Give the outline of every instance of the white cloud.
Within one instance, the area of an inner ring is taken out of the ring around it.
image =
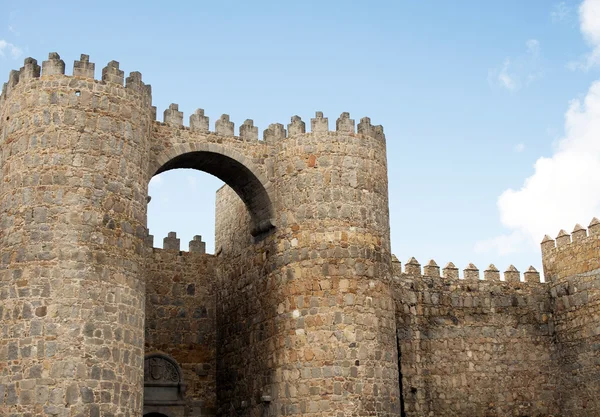
[[[513,147],[514,152],[519,153],[523,152],[525,148],[525,144],[521,143],[518,144]]]
[[[536,57],[539,55],[540,49],[540,44],[538,40],[534,39],[530,39],[526,41],[526,46],[529,54],[534,55],[532,56]]]
[[[539,78],[542,74],[540,60],[540,42],[535,39],[530,39],[525,42],[526,52],[515,59],[507,58],[504,61],[501,69],[493,69],[488,72],[488,79],[492,85],[497,85],[511,92],[515,92]]]
[[[600,213],[600,139],[600,81],[596,81],[590,88],[584,99],[572,101],[565,115],[565,136],[556,144],[553,156],[539,158],[534,165],[534,174],[526,179],[519,190],[508,189],[502,193],[498,200],[501,222],[512,232],[476,244],[475,249],[479,251],[495,250],[501,254],[520,251],[526,248],[537,248],[545,234],[550,234],[553,238],[561,228],[568,229],[579,223],[585,224]]]
[[[553,22],[559,22],[566,21],[570,16],[571,11],[564,1],[555,4],[550,14],[551,18]]]
[[[586,71],[595,66],[600,65],[600,0],[586,0],[579,6],[579,13],[580,31],[592,49],[589,53],[580,59],[579,61],[571,62],[567,65],[570,69],[574,70],[578,69]]]
[[[0,39],[0,57],[5,58],[7,53],[14,59],[18,59],[22,54],[23,53],[22,49],[13,44],[6,41],[2,39]]]
[[[517,84],[513,77],[509,73],[510,64],[510,60],[506,59],[501,70],[498,75],[498,80],[502,86],[510,91],[515,91],[517,88]]]
[[[600,79],[592,84],[584,98],[571,101],[565,115],[564,136],[555,143],[552,157],[540,157],[534,165],[534,173],[526,179],[519,190],[508,189],[501,194],[497,202],[502,224],[509,229],[509,233],[476,243],[474,249],[478,252],[495,251],[502,255],[514,252],[521,252],[527,249],[539,249],[539,243],[545,234],[555,237],[560,229],[569,229],[577,223],[584,224],[600,214],[600,139]],[[578,65],[585,69],[600,63],[600,0],[584,0],[579,9],[581,31],[592,48],[592,52]]]

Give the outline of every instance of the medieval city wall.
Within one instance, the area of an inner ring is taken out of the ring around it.
[[[546,283],[540,283],[539,273],[531,268],[524,274],[524,282],[520,280],[521,275],[512,265],[504,274],[504,281],[500,280],[501,273],[492,265],[481,276],[476,267],[470,264],[461,274],[450,262],[441,273],[434,261],[422,268],[412,257],[402,270],[400,262],[394,262],[394,282],[404,408],[407,416],[439,415],[516,416],[558,416],[556,368],[553,358],[553,327],[551,306]]]
[[[547,235],[542,243],[542,260],[544,271],[550,290],[556,337],[556,348],[552,359],[558,366],[558,392],[561,409],[560,415],[579,416],[600,415],[600,344],[600,222],[594,217],[587,230],[578,224],[570,235],[562,229],[554,241]]]
[[[600,222],[594,219],[587,230],[577,225],[571,236],[562,230],[556,240],[546,237],[542,245],[545,284],[532,267],[521,274],[512,266],[503,275],[492,265],[482,274],[470,264],[459,279],[458,269],[449,263],[442,271],[433,261],[422,268],[413,258],[402,269],[390,253],[386,144],[383,129],[364,118],[357,124],[344,112],[332,127],[320,111],[310,121],[310,132],[298,115],[286,126],[272,123],[258,138],[258,129],[249,118],[239,128],[238,137],[227,114],[219,117],[212,132],[202,109],[191,115],[187,127],[176,103],[167,108],[158,123],[149,87],[135,71],[126,78],[118,63],[111,60],[95,80],[95,66],[85,54],[74,65],[72,75],[65,75],[65,64],[55,52],[40,66],[30,57],[19,71],[12,71],[0,98],[0,414],[15,417],[36,415],[129,417],[142,415],[146,405],[144,377],[160,376],[160,366],[171,368],[183,401],[177,415],[378,415],[584,416],[600,414],[600,324]],[[163,249],[151,249],[146,223],[148,181],[158,173],[177,168],[199,169],[218,177],[228,184],[217,192],[216,253],[208,256],[199,237],[190,242],[190,252],[182,251],[174,233],[165,238]]]
[[[147,262],[146,275],[146,288],[145,355],[160,354],[167,354],[178,363],[182,371],[185,385],[185,407],[171,407],[167,414],[175,417],[171,409],[183,411],[182,416],[197,415],[207,416],[214,415],[216,411],[216,296],[215,292],[216,278],[216,257],[204,253],[204,244],[198,237],[190,242],[190,251],[180,251],[179,239],[172,234],[164,239],[163,249],[153,248]],[[144,412],[161,410],[147,408]],[[146,379],[152,380],[152,375],[146,375]]]

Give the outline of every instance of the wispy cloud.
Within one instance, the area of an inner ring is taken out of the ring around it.
[[[0,57],[5,59],[7,55],[14,59],[18,59],[22,54],[23,53],[22,49],[13,44],[6,41],[7,40],[0,39]]]
[[[517,84],[513,76],[509,73],[510,67],[510,59],[507,58],[504,63],[500,71],[497,76],[497,79],[501,86],[511,91],[515,91],[517,88]]]
[[[542,75],[540,59],[541,52],[539,40],[534,39],[530,39],[525,42],[526,52],[513,59],[507,57],[500,68],[492,69],[488,71],[488,80],[490,84],[499,86],[511,92],[515,92],[530,84]]]
[[[581,70],[586,71],[600,64],[600,0],[586,0],[579,6],[579,16],[580,30],[584,38],[591,48],[590,52],[579,59],[579,60],[568,63],[567,67],[573,70]]]
[[[561,22],[569,20],[571,13],[571,9],[564,1],[558,3],[554,5],[551,11],[550,16],[553,22],[558,23],[556,22]]]
[[[536,58],[539,56],[540,50],[540,44],[538,40],[534,39],[530,39],[526,41],[526,45],[528,53],[533,57]]]
[[[578,223],[586,223],[600,212],[600,128],[600,80],[593,83],[583,99],[573,100],[565,113],[564,134],[555,144],[551,157],[541,157],[534,163],[534,173],[524,181],[519,190],[508,189],[500,195],[497,202],[501,222],[510,232],[477,243],[474,249],[478,252],[494,251],[502,255],[515,252],[521,252],[539,248],[539,243],[545,234],[555,234],[562,228],[568,229]],[[580,20],[582,32],[590,34],[587,39],[593,39],[592,48],[598,52],[600,43],[600,0],[585,0],[580,9],[580,13],[587,15]]]
[[[522,153],[525,149],[525,144],[521,143],[515,145],[513,149],[515,153]]]

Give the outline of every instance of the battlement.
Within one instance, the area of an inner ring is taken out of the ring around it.
[[[483,275],[480,274],[480,270],[471,262],[463,269],[463,273],[459,277],[459,269],[452,262],[448,262],[444,268],[440,268],[436,262],[432,259],[421,270],[421,265],[413,256],[408,260],[402,270],[402,264],[394,255],[393,262],[394,275],[398,277],[405,275],[416,277],[420,276],[468,282],[488,281],[493,282],[519,283],[536,284],[541,283],[540,274],[532,265],[524,272],[522,278],[520,273],[514,265],[509,265],[502,275],[496,266],[491,264],[483,271]]]
[[[315,117],[311,119],[311,132],[340,132],[352,135],[362,135],[385,141],[382,125],[372,125],[369,117],[363,117],[358,125],[358,129],[355,128],[355,122],[347,112],[343,112],[336,121],[336,130],[330,131],[327,117],[324,117],[322,112],[317,111]],[[168,125],[188,130],[206,133],[210,133],[210,122],[203,109],[199,108],[189,117],[189,125],[185,126],[183,122],[184,118],[183,112],[179,111],[179,104],[173,103],[163,112],[163,122],[155,122],[164,125]],[[239,136],[235,136],[235,125],[228,114],[223,114],[215,121],[213,133],[223,136],[234,137],[242,141],[253,142],[259,141],[259,130],[252,119],[246,119],[243,124],[238,127]],[[282,123],[273,123],[263,130],[262,141],[270,144],[293,136],[309,133],[306,129],[306,123],[297,115],[293,115],[286,129]]]
[[[567,233],[564,229],[560,230],[555,240],[548,235],[546,235],[541,243],[542,258],[544,274],[550,281],[578,274],[590,272],[600,268],[600,222],[595,216],[591,221],[587,230],[579,224],[576,224],[571,234]]]
[[[74,60],[72,75],[66,75],[66,65],[58,53],[52,52],[40,67],[36,59],[30,58],[25,58],[23,67],[10,72],[8,80],[3,86],[0,98],[0,107],[17,87],[30,80],[55,80],[61,78],[66,80],[71,78],[92,80],[97,83],[121,87],[141,93],[147,98],[147,102],[152,111],[154,120],[156,120],[156,108],[151,105],[151,86],[143,83],[141,72],[131,72],[127,78],[118,61],[111,61],[102,69],[100,79],[95,79],[95,63],[91,62],[89,55],[82,54],[79,60]],[[343,112],[336,121],[335,130],[330,130],[327,116],[323,117],[323,112],[317,111],[314,118],[310,120],[311,132],[307,132],[305,122],[297,115],[292,116],[287,128],[283,124],[277,123],[272,124],[263,130],[262,139],[265,143],[271,143],[291,137],[308,133],[331,133],[335,132],[353,135],[362,135],[385,141],[382,125],[372,125],[369,117],[362,117],[357,126],[348,112]],[[193,131],[209,133],[209,119],[204,113],[204,109],[197,109],[189,118],[189,125],[184,127],[184,115],[177,104],[173,103],[163,113],[163,121],[155,123],[173,126]],[[236,138],[242,141],[253,142],[259,141],[259,130],[252,119],[247,119],[239,127],[239,134],[235,137],[235,126],[228,114],[223,114],[219,119],[215,121],[213,133],[223,136]]]
[[[187,251],[181,251],[180,240],[177,236],[176,232],[169,232],[167,237],[163,238],[163,248],[153,248],[154,242],[154,235],[147,235],[145,242],[148,247],[156,250],[160,250],[181,252],[185,252]],[[193,253],[206,254],[206,243],[202,240],[202,236],[196,234],[189,243],[189,250],[186,252]]]
[[[91,62],[88,55],[82,54],[79,60],[74,60],[72,75],[65,75],[65,63],[55,51],[48,54],[48,60],[42,62],[41,68],[36,59],[29,57],[24,60],[24,65],[18,70],[12,70],[9,75],[8,81],[3,84],[2,91],[0,98],[0,106],[1,108],[5,101],[18,86],[33,80],[56,80],[59,78],[70,79],[68,78],[88,79],[98,83],[108,84],[123,87],[128,90],[132,90],[142,95],[148,100],[148,104],[151,105],[151,86],[142,82],[142,75],[138,72],[131,72],[129,76],[125,79],[124,72],[119,67],[119,62],[112,60],[102,70],[101,79],[95,79],[95,64]]]

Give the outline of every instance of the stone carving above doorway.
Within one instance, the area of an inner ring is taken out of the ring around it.
[[[186,387],[181,369],[175,360],[169,356],[161,353],[147,354],[144,361],[144,407],[146,412],[148,406],[178,406],[184,404],[184,398]]]
[[[182,379],[180,373],[175,364],[165,357],[166,355],[155,354],[155,355],[146,356],[144,364],[144,382],[147,383],[178,382]]]

